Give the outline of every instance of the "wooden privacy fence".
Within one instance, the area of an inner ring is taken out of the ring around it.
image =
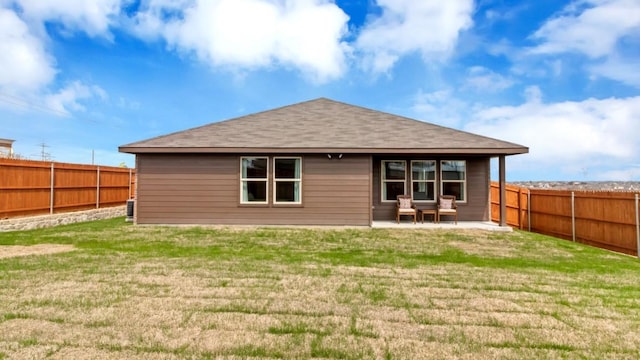
[[[507,224],[517,228],[561,238],[640,257],[640,217],[639,194],[631,192],[585,191],[574,191],[530,189],[507,185],[506,194]],[[493,221],[499,221],[500,214],[499,187],[497,183],[491,183],[491,212]]]
[[[12,217],[82,210],[120,205],[124,205],[127,199],[134,197],[135,185],[135,170],[126,168],[61,163],[10,159],[0,159],[0,219]]]

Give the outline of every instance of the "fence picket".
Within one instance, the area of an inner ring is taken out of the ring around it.
[[[640,218],[637,200],[638,195],[630,192],[544,190],[540,189],[527,189],[527,202],[523,204],[520,197],[523,188],[510,185],[506,187],[507,194],[506,201],[507,213],[526,211],[527,227],[523,224],[524,216],[513,217],[508,215],[508,225],[514,227],[578,242],[640,257]],[[491,196],[491,204],[492,220],[496,220],[499,216],[499,202],[498,197]],[[492,194],[498,189],[499,185],[492,181],[491,188]],[[636,219],[632,218],[635,212]]]
[[[62,163],[0,158],[0,218],[5,218],[43,214],[52,214],[56,212],[82,210],[111,206],[124,205],[131,196],[132,190],[135,183],[135,170],[126,168]]]

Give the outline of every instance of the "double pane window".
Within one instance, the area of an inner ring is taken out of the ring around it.
[[[451,195],[455,196],[457,201],[466,201],[466,162],[458,160],[459,161],[441,161],[441,193],[444,195]]]
[[[406,161],[394,161],[382,160],[382,201],[396,201],[398,195],[404,195],[406,192],[405,185],[406,187]]]
[[[414,201],[435,201],[435,190],[436,162],[434,161],[415,160],[411,162],[412,186],[412,195]]]
[[[269,193],[273,191],[273,204],[301,204],[302,173],[301,168],[301,157],[294,158],[274,157],[271,163],[269,157],[241,157],[241,190],[240,199],[243,204],[269,204]],[[273,172],[270,171],[270,165],[273,166]]]
[[[274,203],[292,203],[297,204],[301,203],[301,158],[274,158]]]
[[[241,160],[241,203],[267,203],[268,193],[268,158],[264,157],[243,157]]]

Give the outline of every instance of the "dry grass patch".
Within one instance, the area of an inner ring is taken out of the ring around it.
[[[44,255],[60,253],[65,252],[69,252],[74,250],[74,246],[70,245],[52,244],[35,244],[37,245],[23,246],[18,245],[4,246],[0,246],[0,259],[14,257],[36,255]]]
[[[117,358],[162,359],[269,359],[278,358],[375,359],[640,358],[640,286],[637,276],[640,266],[635,259],[527,233],[499,234],[477,232],[425,231],[189,228],[185,227],[134,227],[118,219],[0,236],[0,244],[25,246],[41,243],[56,243],[77,249],[65,254],[3,258],[0,263],[0,358],[103,359]]]

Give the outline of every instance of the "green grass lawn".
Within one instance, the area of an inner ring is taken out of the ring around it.
[[[0,359],[111,359],[115,358],[162,359],[188,358],[201,359],[327,358],[332,359],[555,358],[640,359],[640,262],[634,258],[539,235],[521,232],[505,233],[443,230],[321,229],[162,227],[134,226],[119,218],[31,231],[0,233],[0,255],[14,245],[60,244],[73,246],[69,252],[0,258]]]

